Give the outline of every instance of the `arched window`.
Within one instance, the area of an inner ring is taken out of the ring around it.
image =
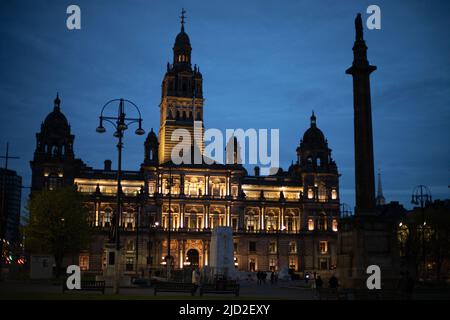
[[[320,157],[317,157],[316,160],[316,165],[317,167],[321,167],[322,163],[322,161]]]
[[[308,199],[313,199],[314,197],[314,192],[312,188],[308,188],[308,194],[307,192],[308,196]]]
[[[336,189],[332,189],[331,194],[331,196],[332,200],[336,200],[337,198],[337,191]]]
[[[314,221],[311,217],[309,220],[308,218],[308,231],[313,231],[314,229]]]
[[[338,224],[337,219],[333,219],[332,222],[332,230],[335,232],[339,231],[338,230]]]

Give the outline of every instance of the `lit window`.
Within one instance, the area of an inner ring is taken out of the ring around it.
[[[332,200],[336,200],[337,198],[337,190],[336,189],[332,189],[332,191],[331,196]]]
[[[134,258],[132,257],[127,257],[126,260],[126,271],[133,271],[134,267]]]
[[[313,219],[308,219],[308,229],[309,231],[313,231],[314,229],[314,223]]]
[[[88,270],[89,268],[89,256],[87,255],[80,255],[79,260],[79,265],[81,270],[84,271]]]
[[[289,268],[295,270],[296,268],[296,257],[289,257]]]
[[[314,189],[310,188],[308,190],[308,199],[313,199],[314,195],[313,190]]]
[[[270,258],[269,261],[269,267],[270,271],[274,271],[278,268],[276,268],[277,264],[277,259],[275,258]]]
[[[332,229],[335,233],[336,232],[338,231],[338,223],[336,219],[333,219],[332,224]]]
[[[104,225],[105,227],[109,227],[111,224],[112,209],[110,208],[106,208],[104,214]]]
[[[289,244],[289,253],[297,253],[297,245],[295,241],[291,241]]]
[[[277,251],[277,247],[276,242],[269,242],[269,253],[271,254],[275,254]]]
[[[321,254],[325,254],[328,253],[328,242],[326,241],[320,241],[319,244],[319,249]]]

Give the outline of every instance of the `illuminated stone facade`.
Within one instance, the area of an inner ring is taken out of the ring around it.
[[[280,168],[275,175],[261,176],[257,167],[253,176],[240,164],[211,164],[174,165],[169,161],[173,143],[170,139],[172,131],[181,127],[192,133],[194,120],[203,122],[203,105],[202,76],[198,67],[191,65],[191,47],[189,38],[183,26],[175,41],[173,63],[168,65],[162,84],[159,137],[152,129],[144,143],[143,163],[138,171],[127,171],[122,174],[123,210],[121,225],[122,263],[124,273],[148,272],[162,267],[167,253],[169,227],[171,228],[171,251],[176,269],[194,265],[204,266],[208,265],[211,230],[216,226],[231,226],[234,233],[235,265],[238,270],[249,271],[289,268],[296,272],[318,272],[322,274],[332,273],[336,264],[336,242],[339,223],[339,174],[324,135],[317,126],[315,114],[311,116],[310,126],[304,134],[297,149],[297,158],[287,171]],[[52,185],[76,184],[79,191],[86,195],[86,203],[92,212],[90,222],[96,231],[90,249],[79,256],[82,269],[101,274],[106,265],[105,244],[108,240],[113,214],[116,209],[116,171],[111,169],[111,162],[107,160],[103,169],[93,169],[74,159],[72,145],[73,137],[68,126],[65,131],[55,130],[55,136],[61,135],[61,139],[54,138],[55,156],[50,148],[43,147],[42,134],[38,134],[37,154],[41,148],[45,157],[35,157],[32,163],[33,173],[33,187],[35,191],[49,186],[48,174],[52,175]],[[53,126],[65,126],[67,122],[64,117],[65,122],[61,120]],[[169,195],[168,183],[171,176],[172,182]],[[66,149],[60,148],[65,143],[70,143]],[[203,142],[198,148],[203,151]],[[65,157],[64,150],[70,153]]]

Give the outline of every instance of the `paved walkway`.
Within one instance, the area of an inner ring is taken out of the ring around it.
[[[89,299],[93,298],[106,299],[115,297],[112,293],[112,288],[106,288],[104,297],[100,292],[81,292],[62,294],[61,286],[42,282],[6,281],[8,282],[0,282],[0,300],[7,299],[57,299],[66,298]],[[248,282],[244,281],[240,283],[240,295],[238,299],[259,299],[304,300],[317,300],[318,296],[314,290],[302,287],[300,283],[295,281],[280,281],[276,284],[272,285],[269,283],[258,285],[254,282]],[[196,297],[192,297],[187,293],[161,293],[155,298],[153,294],[153,288],[137,288],[120,288],[120,296],[124,299],[162,299],[166,298],[171,299],[210,299],[214,298],[223,299],[236,299],[233,295],[228,295],[208,294],[201,298],[197,293]],[[414,291],[413,299],[422,299],[429,300],[433,299],[444,300],[450,300],[450,289],[421,289],[419,288]]]
[[[240,285],[240,299],[246,298],[255,299],[281,299],[308,300],[317,299],[313,290],[299,287],[295,282],[280,282],[273,285],[269,283],[258,285],[255,283],[242,282]],[[34,296],[41,293],[53,296],[63,293],[60,286],[46,283],[10,281],[0,283],[0,299],[4,299],[8,297],[17,297],[29,295]],[[149,297],[153,297],[153,288],[121,288],[120,293],[122,295]],[[190,298],[189,294],[181,293],[164,293],[160,296],[178,297],[182,298]],[[229,295],[222,295],[208,294],[207,297],[232,298],[235,296]],[[106,288],[105,292],[106,296],[112,294],[112,288]],[[79,292],[79,294],[86,293],[87,295],[98,294],[94,292]]]

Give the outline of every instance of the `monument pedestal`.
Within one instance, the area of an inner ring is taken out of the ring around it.
[[[118,291],[118,287],[123,286],[131,286],[131,277],[122,275],[121,260],[121,250],[117,250],[116,244],[112,243],[105,243],[106,261],[106,265],[102,276],[98,276],[96,280],[101,280],[105,281],[105,286],[112,286],[114,292]]]
[[[399,256],[395,228],[393,222],[385,221],[386,217],[381,217],[373,215],[363,215],[341,219],[340,231],[338,236],[337,259],[337,274],[341,287],[345,288],[362,289],[367,289],[367,279],[372,273],[367,274],[367,268],[371,265],[379,266],[381,273],[381,289],[389,289],[396,288],[399,278]]]

